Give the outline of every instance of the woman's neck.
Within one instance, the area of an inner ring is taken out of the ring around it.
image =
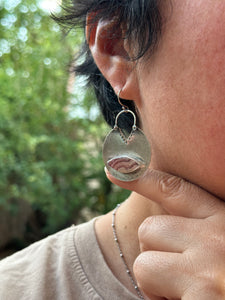
[[[118,239],[125,259],[130,271],[132,272],[134,261],[139,254],[140,253],[138,237],[138,229],[142,222],[148,217],[154,215],[165,214],[166,212],[157,204],[133,192],[125,202],[124,201],[117,211],[115,220]],[[129,278],[126,273],[119,254],[118,249],[113,237],[112,226],[112,211],[97,220],[95,225],[96,235],[105,260],[114,274],[130,291],[135,293],[134,288],[131,283]]]

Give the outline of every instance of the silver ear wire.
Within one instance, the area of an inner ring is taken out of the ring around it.
[[[117,96],[119,104],[121,105],[123,110],[128,110],[129,108],[129,107],[125,105],[122,103],[121,104],[120,95],[122,91],[122,87],[120,90],[121,91],[119,91]]]

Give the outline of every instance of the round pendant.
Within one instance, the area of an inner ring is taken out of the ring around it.
[[[107,136],[104,142],[103,147],[103,158],[105,165],[110,173],[116,178],[122,181],[132,181],[137,179],[142,176],[150,164],[151,154],[150,146],[148,141],[144,134],[140,129],[135,126],[133,126],[131,133],[123,132],[117,125],[110,132]]]

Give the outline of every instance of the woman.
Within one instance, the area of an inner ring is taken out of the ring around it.
[[[225,40],[224,36],[225,20],[225,1],[221,0],[170,0],[159,1],[153,0],[132,1],[114,0],[107,1],[93,0],[73,0],[74,4],[59,21],[72,25],[82,24],[86,30],[85,60],[76,69],[77,73],[85,74],[94,87],[104,115],[108,123],[113,126],[116,115],[121,108],[119,101],[138,114],[139,123],[151,145],[152,155],[150,167],[141,178],[129,182],[119,181],[106,171],[109,180],[122,187],[133,191],[128,199],[116,210],[89,223],[68,229],[34,245],[0,263],[0,299],[21,299],[153,299],[179,299],[190,300],[225,299],[225,179],[225,157],[224,153],[225,141]],[[128,127],[133,119],[124,114],[121,127]]]

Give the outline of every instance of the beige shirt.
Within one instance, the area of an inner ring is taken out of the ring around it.
[[[103,256],[97,242],[94,229],[94,220],[78,226],[73,226],[46,238],[11,256],[1,261],[0,262],[0,300],[44,300],[63,299],[96,300],[102,299],[113,300],[125,299],[136,300],[140,299],[125,288],[112,273],[104,260]],[[126,277],[126,270],[124,272]]]

